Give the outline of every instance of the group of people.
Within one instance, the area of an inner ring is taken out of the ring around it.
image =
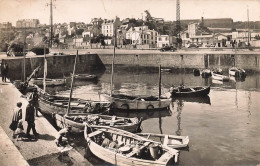
[[[22,103],[20,102],[18,102],[16,108],[14,108],[13,117],[12,116],[12,121],[9,127],[13,132],[13,138],[17,138],[17,141],[19,138],[23,139],[23,135],[25,134],[25,137],[29,139],[31,139],[31,134],[30,136],[31,129],[33,133],[35,138],[37,138],[39,135],[35,128],[35,116],[37,116],[38,118],[39,105],[38,101],[39,97],[37,91],[37,89],[34,89],[33,93],[30,94],[28,98],[28,104],[26,108],[25,120],[27,123],[27,127],[26,134],[23,132],[24,128],[23,129],[22,110]],[[67,126],[59,131],[59,135],[56,139],[55,142],[57,145],[58,146],[63,146],[67,144],[64,142],[63,141],[63,137],[69,138],[67,140],[69,143],[70,145],[69,134],[71,131],[71,126]]]
[[[6,80],[9,68],[8,69],[8,64],[5,62],[4,61],[1,65],[1,70],[2,82],[6,82]]]
[[[31,138],[30,133],[31,129],[32,130],[35,137],[35,138],[39,136],[35,128],[35,116],[38,116],[38,111],[39,107],[38,102],[38,96],[37,89],[35,89],[33,93],[29,96],[28,100],[28,104],[26,108],[25,121],[27,121],[27,129],[25,137],[29,138],[29,139]],[[22,115],[22,103],[18,101],[17,106],[14,110],[13,114],[12,121],[9,127],[13,132],[13,138],[22,138],[24,133],[23,134]]]

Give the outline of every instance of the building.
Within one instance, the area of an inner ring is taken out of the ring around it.
[[[38,19],[21,19],[23,20],[18,20],[16,23],[16,27],[19,28],[34,28],[38,27],[39,23],[40,23]]]
[[[173,41],[173,37],[168,35],[159,35],[157,38],[157,47],[160,48],[164,47],[165,46],[169,46],[174,44]]]
[[[12,28],[12,23],[8,22],[2,22],[4,23],[0,23],[0,29],[8,29]]]
[[[103,23],[102,24],[102,34],[105,36],[112,37],[114,36],[114,32],[115,26],[120,26],[121,22],[120,24],[120,20],[117,16],[116,19],[110,20],[105,19]]]
[[[133,27],[129,29],[126,33],[126,39],[127,39],[131,40],[131,44],[134,45],[150,45],[150,47],[155,47],[157,43],[157,40],[158,32],[157,32],[154,30],[150,30],[149,31],[148,26],[141,26],[137,27]]]

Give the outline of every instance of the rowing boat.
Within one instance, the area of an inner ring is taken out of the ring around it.
[[[43,113],[50,114],[58,114],[63,115],[67,112],[67,108],[69,103],[69,97],[67,97],[51,95],[45,92],[43,92],[43,90],[39,88],[36,89],[38,89],[39,99],[39,105]],[[97,113],[101,113],[108,112],[110,108],[110,102],[99,101],[85,100],[77,98],[71,98],[70,108],[70,112],[76,114]]]
[[[112,109],[119,110],[135,111],[148,110],[160,110],[168,108],[170,103],[170,99],[166,98],[161,98],[154,96],[132,96],[121,94],[112,94],[112,96],[111,96],[107,94],[101,94],[101,101],[108,101],[112,103]]]
[[[88,145],[89,150],[96,156],[101,159],[111,164],[120,166],[123,165],[167,165],[176,163],[178,160],[179,151],[164,145],[158,142],[153,141],[149,139],[144,138],[135,134],[122,130],[110,127],[94,127],[90,128],[87,124],[84,131],[84,135]],[[92,131],[89,134],[88,131]]]
[[[58,127],[63,128],[67,126],[71,126],[73,131],[75,132],[79,132],[84,131],[85,125],[84,123],[86,122],[91,125],[106,126],[110,126],[116,128],[117,128],[131,132],[136,132],[140,130],[140,127],[142,122],[142,118],[138,119],[139,118],[130,118],[113,116],[105,115],[94,114],[82,115],[67,115],[61,116],[63,115],[56,114],[56,123]]]
[[[209,94],[210,90],[210,86],[206,86],[208,87],[182,87],[174,88],[171,93],[172,98],[175,97],[196,97],[207,96]]]
[[[167,146],[174,148],[184,148],[188,146],[189,141],[189,137],[187,136],[183,136],[171,135],[163,134],[147,133],[138,133],[137,135],[144,137],[148,139],[151,139],[155,141],[160,142],[164,145]]]
[[[66,84],[66,79],[53,79],[47,78],[45,79],[46,85],[47,86],[55,86],[62,85]],[[34,84],[39,86],[43,86],[43,78],[33,78],[29,81],[29,85],[34,85]]]

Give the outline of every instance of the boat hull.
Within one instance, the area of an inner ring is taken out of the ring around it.
[[[101,94],[100,96],[102,101],[108,101],[112,103],[112,109],[124,111],[129,111],[148,110],[159,110],[168,108],[170,103],[170,99],[162,99],[155,101],[147,101],[137,100],[133,99],[133,100],[121,98],[114,97],[106,94]]]
[[[235,77],[246,77],[246,73],[244,69],[236,67],[233,67],[229,69],[229,75]]]
[[[46,86],[55,86],[62,85],[66,84],[66,79],[46,79]],[[29,83],[31,85],[35,84],[35,85],[39,86],[43,86],[43,78],[38,78],[36,79],[32,78]]]
[[[61,115],[57,114],[55,115],[56,119],[56,123],[58,127],[63,128],[68,125],[72,127],[72,131],[76,132],[80,132],[84,131],[85,125],[83,122],[84,121],[80,122],[73,121],[73,120]],[[138,120],[138,118],[128,118],[118,117],[116,118],[123,119],[127,119],[131,120],[132,123],[125,124],[119,125],[120,124],[115,124],[112,126],[111,127],[117,128],[123,130],[134,133],[138,131],[140,128],[142,121],[142,119]],[[104,118],[105,119],[112,119],[113,116],[103,115],[96,115],[100,117],[100,119]],[[84,116],[90,115],[95,116],[95,115],[96,114],[85,114]],[[102,124],[98,125],[101,126],[102,126]]]
[[[179,92],[177,91],[173,91],[172,93],[172,97],[196,97],[207,96],[210,92],[210,86],[206,87],[199,87],[185,88]],[[194,89],[192,90],[187,90],[189,89]],[[183,91],[186,90],[188,91]]]
[[[221,81],[227,82],[231,79],[227,76],[226,76],[218,74],[212,73],[212,79],[218,80]]]
[[[86,140],[87,140],[89,150],[96,156],[101,159],[105,161],[114,165],[124,166],[127,165],[141,165],[145,166],[152,165],[165,165],[174,164],[174,162],[177,162],[178,155],[178,151],[169,147],[161,145],[164,151],[161,157],[156,160],[150,160],[133,157],[133,155],[129,155],[125,154],[103,147],[92,140],[93,136],[92,137],[87,134],[87,126],[84,131],[84,135]],[[134,134],[121,130],[122,134],[119,134],[118,131],[114,131],[116,130],[111,131],[107,128],[102,129],[104,130],[101,129],[101,131],[106,131],[106,133],[111,133],[117,140],[119,139],[123,141],[124,143],[129,142],[130,145],[132,141],[136,142],[140,141],[144,144],[151,141]],[[92,134],[91,132],[90,135]]]

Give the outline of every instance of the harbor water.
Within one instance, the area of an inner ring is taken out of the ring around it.
[[[178,73],[166,72],[162,74],[162,93],[167,92],[171,85],[177,86],[183,83],[186,86],[207,86],[211,85],[211,90],[209,96],[204,98],[180,98],[174,99],[169,109],[160,111],[128,112],[116,112],[115,114],[119,116],[126,116],[131,117],[136,116],[145,118],[142,124],[142,132],[148,132],[179,135],[188,135],[190,139],[189,148],[181,151],[180,154],[178,165],[258,165],[260,162],[260,146],[259,142],[260,134],[259,130],[260,126],[260,106],[258,102],[260,97],[260,75],[248,75],[245,79],[237,80],[234,78],[228,82],[215,82],[211,77],[207,78],[203,78],[200,76],[194,76],[193,73],[178,72]],[[133,72],[120,71],[122,72],[115,72],[113,88],[113,93],[121,93],[131,95],[158,95],[158,89],[159,77],[158,73],[142,72],[143,71]],[[111,73],[107,69],[104,73],[98,73],[99,80],[95,82],[75,81],[73,92],[73,97],[85,99],[99,100],[99,93],[110,92],[110,85]],[[70,85],[68,80],[66,87],[50,87],[46,90],[52,94],[64,96],[69,96],[69,89]],[[75,138],[76,149],[83,155],[85,155],[85,147],[83,135],[80,135]],[[88,160],[94,165],[103,165],[108,164],[92,155],[91,154]]]

